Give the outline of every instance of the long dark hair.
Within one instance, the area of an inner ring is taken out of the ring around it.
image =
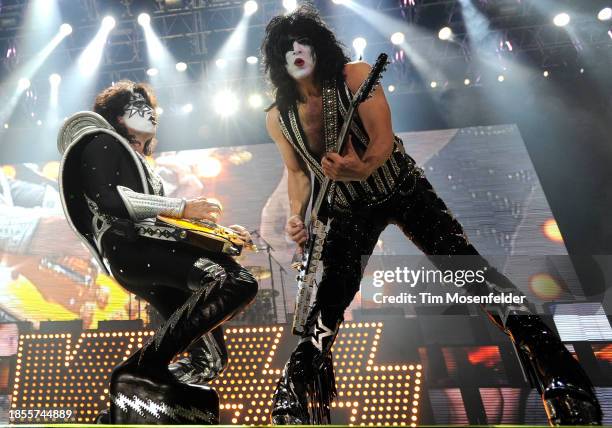
[[[316,62],[314,77],[315,82],[321,86],[325,80],[334,79],[343,71],[344,66],[349,60],[345,53],[343,45],[338,41],[333,33],[323,21],[314,7],[310,5],[303,5],[290,14],[275,16],[267,25],[261,49],[265,71],[274,89],[275,102],[280,110],[285,110],[302,100],[298,91],[296,81],[287,73],[284,48],[291,37],[306,37],[311,40]]]
[[[127,127],[118,121],[118,117],[123,116],[125,112],[125,107],[130,101],[132,93],[139,93],[144,97],[147,103],[155,110],[158,104],[154,93],[151,87],[145,83],[136,83],[129,80],[122,80],[105,89],[97,95],[94,103],[93,110],[102,116],[114,127],[117,132],[128,140],[132,145],[137,143],[134,136],[129,133]],[[146,142],[144,146],[144,153],[149,156],[152,152],[156,144],[155,136]]]

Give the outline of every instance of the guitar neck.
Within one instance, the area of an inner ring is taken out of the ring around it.
[[[339,133],[336,146],[336,153],[341,153],[346,143],[346,139],[350,125],[356,111],[357,103],[354,97],[344,118],[343,124]],[[327,176],[322,183],[319,193],[312,207],[311,214],[312,218],[314,219],[318,218],[318,213],[324,201],[327,197],[332,182]]]

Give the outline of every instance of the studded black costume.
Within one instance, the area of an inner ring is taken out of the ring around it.
[[[255,279],[229,256],[211,253],[176,241],[168,230],[158,228],[153,219],[144,217],[150,212],[153,217],[163,201],[163,187],[160,179],[141,156],[98,114],[87,112],[70,117],[59,134],[60,149],[63,153],[60,184],[67,218],[84,243],[89,247],[104,269],[108,269],[123,287],[152,304],[167,320],[150,342],[114,370],[111,381],[110,423],[218,423],[218,399],[214,390],[202,385],[217,376],[227,364],[227,354],[221,324],[233,316],[254,298],[258,288]],[[157,197],[150,206],[139,207],[140,213],[124,199],[132,194],[120,192],[122,188],[136,193],[143,201],[149,196]],[[191,357],[182,359],[168,367],[174,357],[189,347]]]
[[[333,202],[334,211],[330,212],[331,221],[322,256],[323,275],[301,339],[285,368],[274,395],[272,421],[276,424],[328,423],[330,419],[330,403],[335,394],[331,349],[346,309],[358,290],[363,271],[362,258],[371,254],[382,231],[391,223],[396,224],[426,255],[468,256],[470,267],[486,268],[486,287],[469,287],[470,292],[499,295],[503,292],[521,296],[520,292],[506,277],[490,266],[478,253],[444,203],[437,195],[422,171],[404,151],[401,140],[396,137],[392,156],[364,182],[339,183]],[[524,365],[542,396],[550,421],[557,424],[598,424],[601,420],[601,411],[588,378],[554,333],[525,305],[495,304],[484,307],[491,320],[510,336],[518,351]],[[342,118],[348,107],[351,95],[343,78],[325,82],[323,89],[323,110],[327,150],[333,150]],[[295,107],[280,112],[280,127],[285,137],[310,168],[315,178],[315,194],[323,175],[320,162],[310,151]],[[367,132],[357,116],[350,130],[353,143],[365,151],[369,142]],[[458,263],[465,263],[466,258],[447,257],[433,260],[441,269],[459,268]]]

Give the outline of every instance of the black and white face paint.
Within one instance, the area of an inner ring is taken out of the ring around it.
[[[285,48],[287,49],[285,53],[286,69],[289,75],[296,80],[300,80],[309,76],[313,73],[316,65],[316,61],[314,51],[312,47],[312,42],[306,36],[294,39],[289,39]]]
[[[123,116],[124,122],[127,127],[135,131],[140,132],[154,134],[156,131],[157,124],[154,113],[153,108],[147,104],[146,100],[142,94],[138,93],[133,93],[131,96],[130,101],[125,107],[125,112]]]

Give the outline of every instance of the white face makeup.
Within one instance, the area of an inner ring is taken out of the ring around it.
[[[135,93],[131,96],[130,101],[125,107],[125,112],[123,116],[124,122],[127,127],[135,131],[140,132],[154,134],[156,131],[156,123],[152,107],[148,105],[143,95],[139,93]]]
[[[286,68],[289,75],[296,80],[300,80],[309,76],[314,72],[316,61],[313,49],[310,45],[304,43],[308,39],[299,39],[294,41],[292,50],[287,51],[285,55],[286,61]]]

